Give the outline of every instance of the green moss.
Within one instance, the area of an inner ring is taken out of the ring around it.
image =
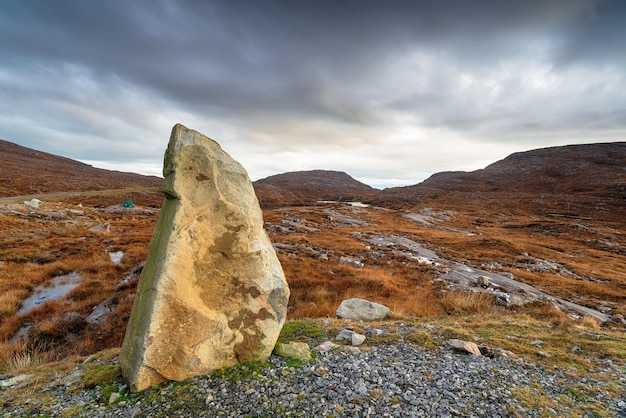
[[[264,369],[272,367],[270,363],[262,361],[251,361],[253,362],[242,363],[234,366],[221,368],[215,371],[211,376],[211,378],[215,379],[219,378],[228,380],[232,382],[236,382],[243,379],[249,378],[253,378],[259,374],[261,374]]]
[[[414,333],[409,334],[404,337],[406,341],[428,348],[435,348],[436,346],[431,335],[425,331],[419,331]]]
[[[116,385],[108,385],[103,388],[102,388],[99,399],[101,403],[109,404],[108,403],[112,393],[118,392],[119,394],[119,387]]]
[[[445,338],[450,339],[456,339],[467,340],[471,338],[471,334],[465,329],[456,327],[446,327],[444,328],[443,329],[443,334]]]
[[[120,366],[107,364],[105,365],[98,365],[88,366],[83,373],[81,381],[82,387],[89,388],[99,385],[106,385],[115,381],[120,375]]]
[[[590,399],[589,395],[588,395],[586,386],[585,386],[581,384],[577,384],[572,386],[567,389],[567,392],[575,401],[580,402],[588,402]]]
[[[313,340],[323,339],[325,336],[325,329],[313,321],[309,320],[298,320],[296,321],[290,321],[285,323],[281,331],[279,338],[279,342],[287,342],[294,341],[307,342]]]

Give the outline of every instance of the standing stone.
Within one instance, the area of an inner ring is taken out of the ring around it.
[[[132,391],[140,391],[166,380],[183,380],[241,362],[266,359],[270,356],[285,320],[289,291],[279,260],[263,227],[262,213],[250,180],[244,168],[221,149],[217,143],[197,132],[178,124],[173,129],[164,160],[164,193],[166,197],[150,245],[148,257],[140,278],[120,357],[122,373]]]

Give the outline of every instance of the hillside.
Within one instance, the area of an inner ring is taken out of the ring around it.
[[[50,154],[21,146],[11,142],[0,140],[0,198],[23,195],[83,191],[118,189],[140,186],[149,187],[160,187],[163,180],[157,177],[101,169],[67,158]]]
[[[378,195],[380,191],[360,182],[343,172],[322,170],[311,170],[285,173],[272,176],[254,182],[254,187],[262,207],[271,207],[315,204],[319,201],[329,200],[338,201],[370,201]]]
[[[375,203],[383,205],[417,204],[436,200],[448,203],[463,202],[481,203],[492,207],[577,214],[583,216],[595,216],[599,213],[623,216],[626,205],[626,142],[608,143],[554,147],[516,153],[483,169],[471,172],[444,172],[435,174],[420,184],[404,187],[385,189]]]
[[[147,256],[162,197],[159,187],[139,188],[135,185],[160,180],[96,169],[74,161],[3,143],[3,161],[14,165],[1,165],[3,185],[12,184],[9,194],[51,191],[125,188],[106,192],[42,197],[43,206],[31,211],[19,199],[0,206],[0,404],[10,416],[156,416],[164,412],[184,416],[246,415],[282,416],[293,411],[310,411],[310,415],[361,416],[368,409],[373,417],[425,410],[433,416],[469,415],[494,416],[506,409],[508,416],[622,416],[626,381],[626,227],[623,204],[623,144],[606,144],[582,157],[578,146],[516,154],[475,173],[439,173],[420,185],[383,191],[380,204],[367,206],[344,203],[316,203],[320,200],[366,200],[382,193],[360,183],[344,173],[321,171],[282,174],[255,183],[263,208],[264,225],[275,248],[291,290],[287,321],[280,339],[309,342],[311,348],[329,340],[339,345],[332,352],[319,352],[310,365],[272,356],[269,363],[236,366],[207,376],[131,395],[119,373],[118,354],[135,296],[137,282]],[[362,298],[389,306],[392,318],[372,324],[335,319],[338,305],[347,298]],[[476,359],[451,349],[449,339],[472,341],[488,354]],[[335,339],[346,329],[368,336],[360,348]],[[553,216],[568,203],[573,214],[593,212],[591,217]],[[491,357],[502,349],[518,359]],[[122,208],[119,203],[131,198],[138,208]],[[563,170],[549,177],[550,166]],[[446,408],[433,407],[436,396]]]

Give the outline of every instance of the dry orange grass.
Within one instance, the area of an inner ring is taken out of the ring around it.
[[[0,295],[0,320],[3,320],[12,316],[16,314],[21,306],[23,299],[27,298],[28,292],[26,289],[5,289]]]
[[[590,225],[589,231],[581,230],[572,220],[550,220],[543,223],[522,213],[494,213],[492,209],[442,207],[453,213],[454,217],[437,225],[477,233],[475,237],[424,226],[403,217],[403,211],[375,209],[352,210],[333,205],[332,210],[370,222],[365,227],[330,222],[322,207],[286,208],[263,211],[266,222],[280,226],[283,219],[297,220],[307,226],[322,230],[279,233],[270,228],[269,232],[272,242],[293,245],[294,250],[280,250],[279,256],[290,287],[289,318],[318,317],[334,317],[341,300],[353,297],[368,299],[389,306],[397,317],[482,314],[494,310],[490,296],[479,293],[443,292],[432,284],[439,271],[387,250],[372,248],[357,233],[399,235],[425,244],[442,256],[481,268],[483,264],[496,261],[520,280],[534,285],[550,294],[576,299],[584,296],[586,305],[597,308],[599,300],[609,301],[615,313],[626,314],[626,256],[598,243],[598,232],[625,237],[624,225],[618,223]],[[23,324],[33,323],[28,339],[28,347],[46,347],[51,356],[92,353],[101,349],[121,344],[134,297],[134,283],[118,289],[116,285],[147,257],[148,246],[157,216],[93,213],[88,205],[102,207],[120,203],[125,196],[90,196],[84,198],[66,198],[59,205],[85,204],[85,216],[62,221],[0,214],[0,289],[0,341],[8,340]],[[77,271],[83,278],[81,284],[63,300],[48,301],[23,318],[13,316],[21,302],[37,286],[49,283],[56,275]],[[543,273],[518,267],[525,253],[533,257],[556,261],[578,275],[599,277],[604,283],[576,279],[557,273]],[[96,305],[111,296],[116,304],[114,311],[103,325],[88,325],[83,321]],[[516,309],[530,315],[567,321],[566,316],[549,305],[538,304]],[[132,195],[139,205],[160,207],[161,195]],[[340,262],[341,256],[364,260],[366,266],[361,268]],[[106,222],[110,224],[110,233],[89,232],[89,227]],[[124,251],[121,265],[112,264],[108,252]],[[366,257],[369,252],[385,252],[383,257]],[[409,207],[410,212],[418,212],[421,208]],[[616,243],[616,248],[624,244],[623,240]],[[436,202],[427,202],[436,209]]]
[[[51,356],[45,348],[29,346],[25,341],[21,341],[15,344],[0,343],[0,373],[5,374],[18,374],[27,371],[34,366],[48,362],[52,360]]]
[[[447,291],[440,294],[439,298],[439,304],[444,314],[451,315],[463,315],[487,313],[493,310],[494,303],[494,299],[492,295],[486,293],[480,292]]]
[[[94,307],[115,292],[114,288],[132,269],[146,258],[148,245],[158,215],[96,214],[86,207],[78,209],[85,211],[85,216],[73,216],[62,220],[32,217],[24,215],[0,215],[0,280],[0,310],[5,313],[0,315],[0,341],[6,341],[23,325],[32,324],[27,339],[28,346],[43,346],[56,357],[75,353],[86,354],[108,346],[121,343],[132,300],[124,299],[124,306],[119,306],[113,317],[121,315],[122,319],[113,320],[113,327],[88,326],[84,321]],[[30,313],[20,317],[13,316],[21,303],[37,286],[50,284],[53,277],[77,271],[82,277],[81,284],[63,299],[44,302]],[[88,231],[93,225],[109,222],[111,233],[99,233]],[[116,265],[110,260],[109,252],[125,251],[120,265]],[[100,201],[103,206],[119,204],[121,197],[107,196]],[[68,203],[60,204],[46,201],[44,208],[66,207]],[[160,202],[160,197],[152,199],[147,196],[146,202]]]

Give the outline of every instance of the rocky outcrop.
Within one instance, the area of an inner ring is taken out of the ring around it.
[[[241,362],[266,359],[271,354],[285,319],[289,292],[283,271],[263,226],[262,214],[251,183],[244,168],[221,149],[216,142],[194,131],[177,124],[173,129],[165,157],[163,190],[166,197],[150,245],[149,254],[138,285],[137,293],[120,356],[121,371],[132,391],[139,391],[166,380],[182,380]]]

